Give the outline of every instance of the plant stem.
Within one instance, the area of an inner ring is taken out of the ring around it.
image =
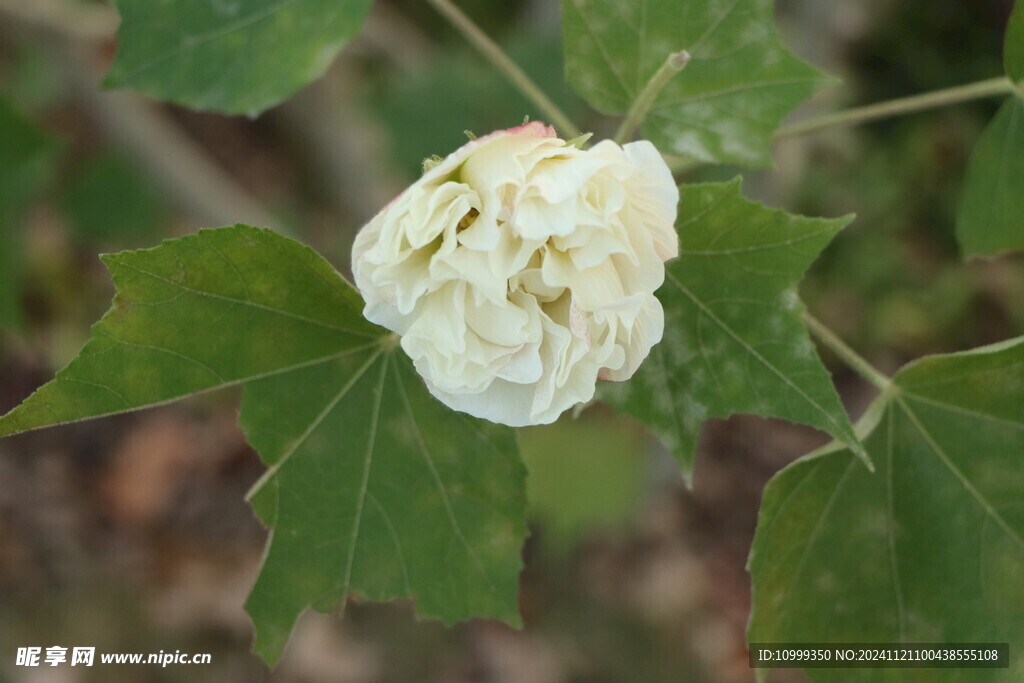
[[[690,60],[690,55],[686,50],[670,54],[662,65],[652,76],[633,102],[625,118],[622,122],[615,136],[615,141],[621,144],[628,140],[646,115],[657,96],[672,78],[684,68]]]
[[[578,136],[579,131],[569,118],[505,53],[502,49],[450,0],[427,0],[441,14],[486,58],[529,100],[535,105],[548,120],[547,122],[555,126],[567,140]]]
[[[774,134],[775,140],[813,133],[829,127],[842,125],[847,126],[856,125],[872,121],[955,104],[987,97],[1013,93],[1017,87],[1009,78],[998,77],[964,85],[892,100],[829,114],[780,128]]]
[[[830,329],[808,312],[804,312],[803,319],[816,338],[831,350],[852,369],[881,391],[886,391],[891,387],[892,381],[851,348]]]

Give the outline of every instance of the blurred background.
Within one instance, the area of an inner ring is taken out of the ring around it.
[[[751,681],[744,642],[751,595],[745,565],[763,485],[774,472],[825,440],[816,432],[777,421],[740,417],[705,425],[690,491],[684,487],[674,462],[640,425],[596,406],[550,427],[522,430],[520,442],[530,469],[531,525],[521,589],[522,632],[483,620],[449,628],[416,619],[410,603],[353,604],[342,620],[312,613],[300,622],[282,664],[271,674],[250,651],[251,624],[241,607],[257,571],[265,536],[242,497],[263,468],[235,425],[238,394],[222,392],[138,413],[34,432],[0,441],[0,681],[425,681],[480,682]],[[279,230],[313,245],[344,273],[354,232],[418,173],[423,157],[447,154],[465,140],[464,129],[482,134],[538,115],[425,4],[417,0],[377,0],[369,22],[321,81],[255,120],[200,114],[98,86],[115,50],[116,15],[106,3],[81,0],[0,0],[0,174],[28,140],[37,143],[28,178],[0,178],[0,300],[11,310],[0,333],[0,414],[13,407],[74,356],[114,293],[97,253],[150,246],[201,227],[246,222]],[[953,218],[970,148],[999,104],[995,99],[781,142],[775,148],[776,170],[744,171],[747,196],[794,212],[833,217],[853,210],[859,219],[828,248],[801,289],[809,308],[887,373],[923,354],[958,350],[1024,334],[1024,258],[963,262],[956,251]],[[1012,0],[832,0],[780,0],[777,21],[792,50],[845,82],[818,95],[792,118],[997,76],[1002,72],[1000,45]],[[584,129],[607,135],[615,122],[595,114],[570,92],[562,77],[558,0],[459,1]],[[16,668],[15,649],[27,645],[89,645],[111,652],[210,652],[212,665]],[[873,396],[871,389],[825,354],[847,407],[856,418]],[[692,170],[683,181],[729,179],[742,169],[718,167]],[[776,671],[775,681],[803,680],[798,674]]]

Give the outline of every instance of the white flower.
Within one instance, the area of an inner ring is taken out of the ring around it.
[[[557,138],[554,129],[535,122],[473,140],[430,169],[359,232],[353,250],[353,273],[366,303],[363,315],[401,335],[401,344],[434,396],[456,410],[512,426],[553,422],[564,410],[594,397],[596,380],[628,380],[663,334],[663,310],[653,294],[665,279],[663,262],[678,255],[675,217],[679,194],[670,172],[654,146],[645,140],[621,146],[605,140],[584,151]]]

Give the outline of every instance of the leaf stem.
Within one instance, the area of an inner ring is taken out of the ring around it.
[[[684,68],[690,60],[690,54],[684,50],[669,55],[659,69],[654,73],[641,92],[637,95],[614,137],[615,141],[621,144],[627,141],[643,120],[657,96],[672,78]]]
[[[832,113],[780,128],[774,134],[775,140],[809,134],[834,126],[850,126],[891,117],[903,115],[987,97],[1014,93],[1017,86],[1007,77],[998,77],[963,85],[882,102],[870,105]]]
[[[811,314],[805,311],[802,318],[814,336],[823,344],[831,350],[852,369],[881,391],[886,391],[892,386],[892,380],[877,369],[851,348],[829,328]]]
[[[503,74],[507,80],[538,108],[548,121],[558,129],[566,139],[577,137],[580,133],[571,120],[529,77],[519,66],[512,61],[502,49],[450,0],[427,0],[430,4],[452,24],[463,36],[469,42]]]

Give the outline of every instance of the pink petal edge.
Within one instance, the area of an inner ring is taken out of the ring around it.
[[[557,138],[557,132],[555,128],[540,121],[532,121],[507,129],[497,130],[478,138],[471,140],[464,144],[448,155],[436,168],[442,168],[453,158],[463,158],[474,149],[484,143],[505,135],[521,135],[552,138]],[[407,187],[384,206],[378,214],[382,213],[392,206],[398,199],[402,197],[409,188]],[[428,172],[410,186],[423,182],[433,174]]]

